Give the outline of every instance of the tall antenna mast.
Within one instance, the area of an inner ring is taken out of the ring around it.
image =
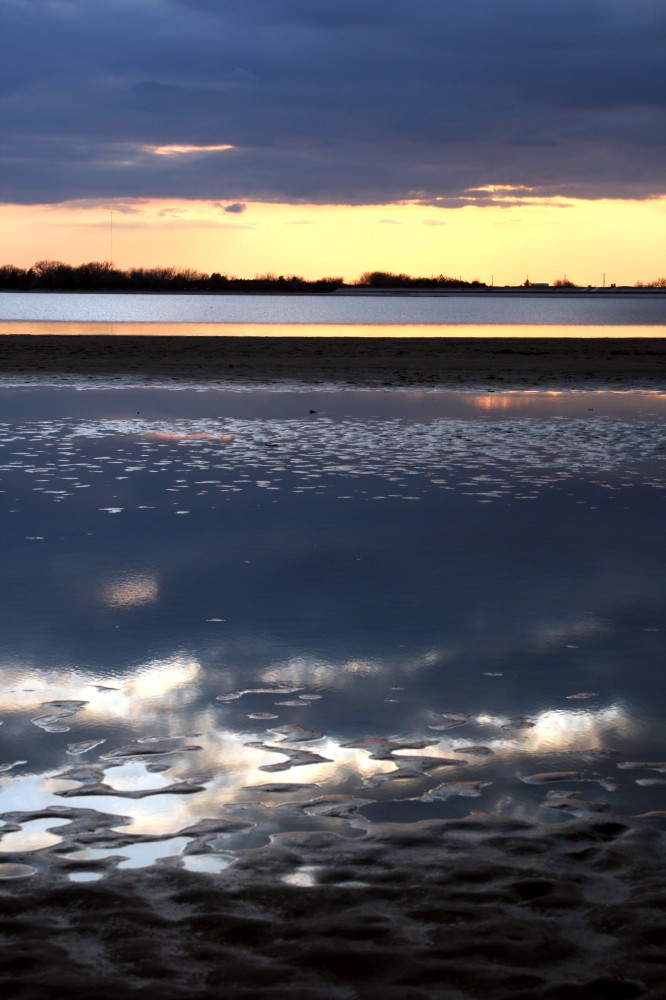
[[[113,212],[111,209],[110,214],[110,262],[113,266]]]

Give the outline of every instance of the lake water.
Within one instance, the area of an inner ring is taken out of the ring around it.
[[[666,318],[666,295],[658,293],[632,293],[591,291],[574,294],[513,293],[392,295],[210,295],[28,293],[1,292],[0,297],[0,333],[17,332],[44,333],[50,330],[41,324],[55,324],[54,332],[65,332],[59,324],[72,324],[67,332],[86,332],[73,324],[106,324],[105,332],[114,332],[114,324],[136,324],[133,333],[169,332],[216,335],[238,332],[281,335],[302,335],[306,326],[308,335],[323,333],[386,336],[391,330],[405,336],[407,326],[416,335],[470,335],[470,326],[480,335],[487,335],[500,326],[502,336],[511,335],[511,326],[532,327],[532,335],[553,335],[552,327],[570,328],[570,334],[592,336],[631,336],[633,327],[639,336],[662,336]]]
[[[212,390],[3,387],[0,391],[1,662],[0,745],[0,851],[4,860],[82,880],[171,857],[191,870],[216,872],[278,830],[332,830],[353,838],[378,821],[462,816],[473,810],[555,822],[582,801],[637,816],[662,806],[666,772],[663,724],[666,611],[663,600],[666,539],[665,395],[660,393],[528,393]],[[88,825],[85,846],[72,833],[71,819]]]

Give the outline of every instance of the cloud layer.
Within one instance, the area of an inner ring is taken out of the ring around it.
[[[445,0],[125,0],[0,0],[3,41],[2,76],[2,201],[26,203],[98,198],[170,197],[203,198],[240,205],[249,200],[381,205],[406,198],[443,206],[501,200],[504,185],[533,197],[648,197],[666,191],[666,4],[659,0],[471,0],[464,4]]]

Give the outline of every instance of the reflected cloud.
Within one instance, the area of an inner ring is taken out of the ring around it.
[[[610,624],[597,618],[587,617],[585,619],[566,622],[550,623],[545,623],[537,627],[534,633],[534,644],[536,649],[546,649],[559,646],[570,640],[588,638],[611,632]]]
[[[146,574],[127,575],[119,579],[115,579],[104,586],[102,590],[101,601],[105,606],[113,608],[130,608],[146,606],[157,602],[159,598],[159,587],[157,578]]]
[[[639,725],[629,714],[623,704],[615,703],[605,707],[580,710],[562,709],[548,709],[533,715],[520,726],[507,738],[505,732],[484,742],[494,748],[512,748],[519,741],[521,751],[530,754],[549,752],[563,752],[582,753],[586,751],[603,751],[610,741],[627,740],[636,735]],[[482,714],[475,719],[481,726],[497,727],[502,731],[513,727],[510,717]],[[453,741],[463,746],[465,740]]]
[[[294,657],[284,663],[272,665],[260,674],[263,682],[271,684],[309,685],[316,687],[339,688],[353,684],[353,677],[377,675],[386,670],[386,666],[378,661],[358,659],[353,659],[333,662],[313,657]]]
[[[9,853],[17,851],[26,851],[30,852],[40,850],[60,842],[60,837],[56,834],[49,831],[67,823],[66,819],[48,818],[50,819],[37,819],[24,825],[21,830],[4,834],[0,842],[0,853]]]
[[[7,683],[0,693],[0,710],[5,714],[21,713],[37,709],[48,701],[86,698],[85,722],[105,720],[136,720],[138,715],[152,723],[157,719],[163,720],[165,707],[170,711],[182,709],[198,697],[198,684],[202,678],[202,668],[198,661],[185,657],[174,657],[142,664],[129,674],[121,676],[98,675],[70,667],[51,671],[5,667]],[[174,714],[173,719],[175,727],[180,728],[183,722]]]
[[[164,431],[149,431],[141,434],[141,438],[169,441],[186,441],[207,440],[226,443],[233,441],[233,435],[224,434],[222,435],[206,432],[170,430]]]
[[[321,819],[314,805],[313,822],[349,823],[361,827],[371,821],[346,813],[344,803],[387,799],[408,809],[411,802],[437,802],[443,810],[449,809],[449,794],[430,795],[428,788],[460,787],[461,771],[466,786],[484,788],[508,767],[514,780],[517,750],[531,772],[552,770],[545,756],[554,753],[578,754],[577,773],[590,764],[586,757],[609,757],[606,745],[635,736],[637,726],[622,703],[579,709],[546,709],[524,720],[489,713],[465,718],[465,736],[426,733],[429,704],[421,705],[421,738],[387,740],[380,736],[351,743],[345,738],[277,721],[265,728],[249,726],[244,698],[195,705],[204,678],[198,661],[175,657],[140,666],[116,688],[90,682],[82,689],[80,672],[71,671],[49,695],[87,694],[92,701],[80,716],[90,730],[108,737],[97,753],[69,760],[40,774],[21,773],[0,778],[0,813],[61,807],[107,815],[104,850],[111,850],[110,839],[119,838],[111,853],[118,855],[133,851],[132,838],[185,836],[178,853],[197,835],[186,831],[216,822],[230,831],[216,835],[214,850],[238,850],[268,838],[271,831],[302,826],[308,803],[331,802],[330,821]],[[343,684],[389,669],[377,661],[349,660],[336,664],[303,656],[266,670],[262,676],[266,683]],[[14,675],[13,680],[38,690],[6,692],[9,703],[0,707],[18,710],[17,696],[31,708],[48,687],[46,674],[37,670]],[[41,832],[54,823],[47,819],[35,841],[30,823],[3,850],[33,851],[60,841],[58,835],[44,839]],[[474,726],[487,730],[481,735],[483,756],[468,734]],[[256,689],[253,695],[275,701],[276,691]],[[180,739],[167,739],[165,731],[177,730]],[[160,736],[149,734],[153,725]]]
[[[429,394],[402,395],[400,411],[348,412],[345,400],[332,415],[325,398],[299,399],[281,415],[262,416],[260,398],[231,413],[222,398],[208,399],[202,410],[146,397],[100,418],[93,413],[37,421],[30,400],[18,400],[30,417],[5,426],[1,472],[7,513],[5,589],[7,636],[0,707],[3,771],[0,763],[0,812],[67,807],[121,832],[108,850],[123,848],[123,838],[183,836],[194,823],[228,822],[239,842],[254,823],[252,846],[278,829],[302,830],[308,821],[342,823],[340,802],[368,798],[399,821],[416,808],[455,816],[466,789],[508,788],[518,809],[535,788],[516,779],[523,775],[609,773],[608,747],[629,759],[648,760],[654,679],[647,665],[639,677],[625,651],[644,643],[643,664],[654,664],[664,648],[662,612],[655,597],[663,553],[658,530],[663,486],[663,419],[642,419],[663,397],[642,398],[643,411],[589,418],[597,399],[576,400],[576,420],[513,412],[513,406],[566,406],[559,394],[465,394],[454,413],[409,410],[430,405]],[[65,532],[45,513],[54,496],[70,504],[78,531]],[[631,773],[617,799],[632,804]],[[180,511],[184,495],[193,518],[165,518]],[[630,691],[636,702],[635,718],[621,698]],[[617,514],[618,501],[634,504],[629,515]],[[105,516],[111,502],[124,516]],[[623,530],[611,537],[608,517]],[[221,832],[214,850],[229,846]]]

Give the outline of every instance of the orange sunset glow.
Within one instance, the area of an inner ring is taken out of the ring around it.
[[[565,275],[579,285],[629,285],[657,277],[666,244],[666,197],[645,201],[592,201],[557,199],[516,199],[509,204],[437,209],[407,202],[377,206],[296,205],[262,202],[243,203],[241,212],[228,213],[222,204],[193,200],[129,199],[1,207],[5,259],[25,268],[41,258],[76,264],[89,260],[112,260],[117,267],[170,266],[249,278],[263,273],[296,274],[311,279],[331,275],[352,281],[368,269],[428,275],[444,274],[497,286],[521,284],[525,279],[552,282]],[[158,150],[167,159],[179,151],[175,148]]]

